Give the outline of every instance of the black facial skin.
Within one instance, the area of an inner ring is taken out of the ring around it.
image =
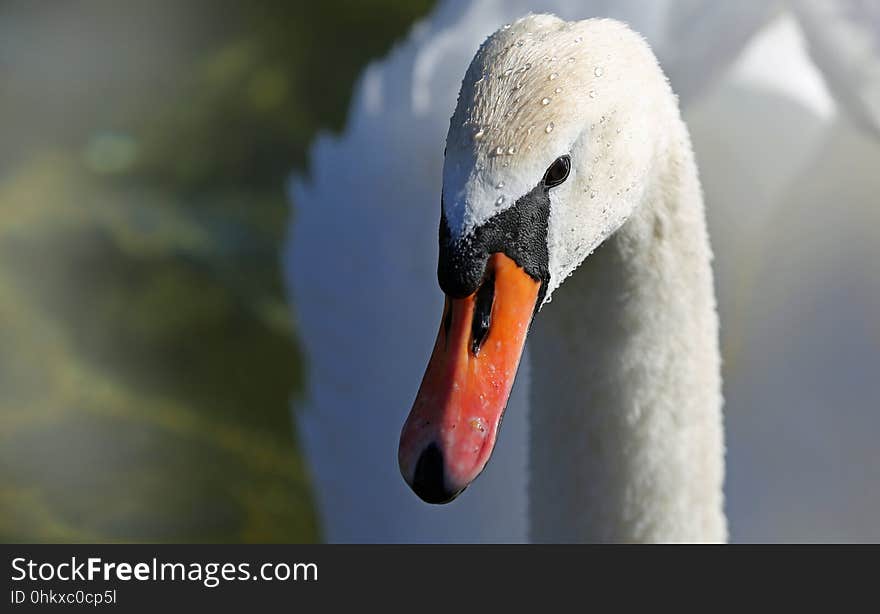
[[[453,239],[442,206],[439,234],[440,249],[438,267],[438,279],[441,289],[451,298],[463,298],[474,293],[481,285],[489,256],[494,253],[503,253],[513,260],[530,276],[542,283],[535,309],[542,303],[549,280],[549,257],[547,245],[547,237],[550,208],[549,190],[565,181],[570,171],[570,159],[567,155],[559,158],[552,164],[539,184],[518,200],[513,206],[494,216],[465,237],[457,240]]]

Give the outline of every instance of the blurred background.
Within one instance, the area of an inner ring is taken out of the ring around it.
[[[443,140],[463,72],[484,36],[528,11],[552,11],[569,20],[604,15],[625,20],[647,37],[674,85],[692,134],[706,196],[722,323],[728,458],[727,499],[733,541],[879,541],[880,519],[880,372],[880,242],[880,4],[867,0],[716,3],[700,0],[419,0],[244,3],[228,0],[134,3],[93,0],[45,3],[0,1],[0,541],[523,541],[525,537],[527,363],[516,387],[495,458],[474,488],[449,507],[434,509],[415,500],[396,471],[397,438],[429,353],[442,300],[436,285],[436,238]]]
[[[302,393],[306,368],[283,291],[278,258],[289,212],[285,189],[287,175],[306,166],[306,147],[317,130],[340,130],[356,76],[369,59],[383,54],[429,8],[430,2],[238,2],[220,1],[121,3],[109,0],[67,2],[0,2],[0,426],[0,541],[314,541],[320,536],[308,479],[291,424],[289,404]]]

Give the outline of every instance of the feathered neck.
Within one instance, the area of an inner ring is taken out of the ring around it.
[[[628,221],[569,277],[536,319],[530,341],[531,385],[530,530],[533,541],[668,542],[725,541],[726,522],[723,510],[723,440],[717,317],[702,197],[686,128],[679,119],[669,143],[658,151],[652,176],[646,180],[643,203]]]

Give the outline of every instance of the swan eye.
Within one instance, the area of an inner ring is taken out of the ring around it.
[[[548,188],[552,188],[558,186],[566,180],[569,174],[571,164],[569,155],[565,155],[556,159],[547,170],[543,179],[544,185]]]

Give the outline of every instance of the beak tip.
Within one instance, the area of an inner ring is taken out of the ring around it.
[[[427,503],[436,504],[443,504],[448,503],[455,499],[465,488],[452,489],[447,485],[445,466],[443,455],[437,444],[432,442],[423,451],[417,461],[410,486],[417,496]]]

